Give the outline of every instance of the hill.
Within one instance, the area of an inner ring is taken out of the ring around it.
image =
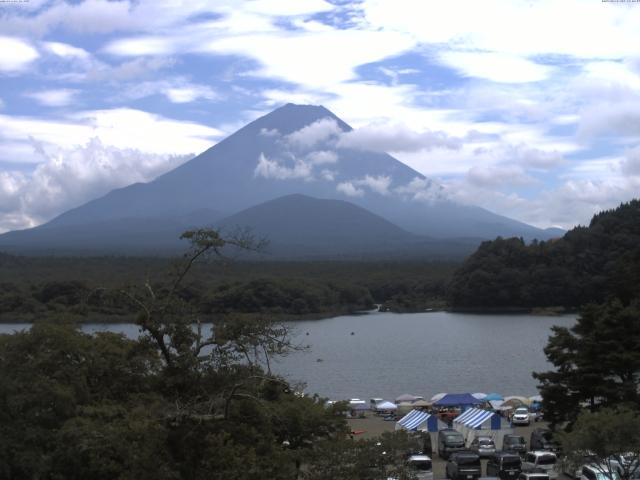
[[[525,243],[522,239],[500,239],[482,243],[478,250],[465,261],[455,273],[449,287],[449,302],[455,308],[493,308],[561,306],[573,309],[586,303],[601,302],[609,296],[617,296],[625,302],[640,294],[640,200],[634,200],[611,210],[602,212],[594,216],[588,227],[577,227],[568,232],[560,239],[554,241]]]

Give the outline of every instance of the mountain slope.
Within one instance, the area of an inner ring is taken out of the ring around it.
[[[382,217],[408,232],[435,238],[468,237],[490,239],[497,235],[548,238],[554,234],[493,213],[478,207],[460,205],[447,199],[440,186],[386,153],[379,153],[351,147],[346,149],[341,139],[353,129],[324,107],[288,104],[256,120],[186,163],[146,184],[139,183],[115,190],[104,196],[62,214],[43,226],[20,233],[18,238],[26,245],[34,244],[47,245],[49,235],[55,238],[55,248],[75,245],[74,237],[87,225],[102,225],[103,235],[96,234],[101,240],[100,245],[108,247],[109,229],[116,228],[120,236],[128,234],[121,222],[126,219],[141,219],[141,224],[148,221],[166,221],[167,225],[175,224],[174,219],[202,209],[221,212],[219,218],[286,195],[303,194],[312,197],[348,201]],[[15,245],[18,234],[0,235],[0,246]],[[161,231],[153,230],[159,245],[170,241]],[[65,236],[64,228],[76,227]]]

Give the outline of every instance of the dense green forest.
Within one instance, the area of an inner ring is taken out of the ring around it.
[[[189,278],[181,288],[178,294],[205,318],[227,313],[270,314],[282,319],[306,317],[310,318],[330,316],[373,308],[374,304],[385,304],[385,308],[397,311],[414,311],[443,306],[447,283],[458,264],[442,262],[250,262],[239,260],[217,260],[195,265]],[[0,254],[0,321],[36,321],[45,314],[73,314],[81,320],[130,321],[133,310],[121,293],[129,285],[148,282],[159,286],[180,259],[119,257],[24,257]]]
[[[610,297],[616,297],[625,303],[638,294],[640,286],[640,200],[634,200],[611,210],[601,212],[594,216],[588,227],[579,226],[566,233],[563,238],[544,242],[533,242],[528,245],[520,238],[499,239],[483,243],[454,274],[448,288],[448,301],[453,308],[525,308],[558,306],[574,309],[591,302],[599,303]]]

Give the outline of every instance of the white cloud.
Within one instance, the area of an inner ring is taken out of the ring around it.
[[[43,144],[47,148],[51,147],[69,149],[86,144],[94,137],[99,138],[103,145],[121,149],[132,149],[147,153],[163,154],[189,154],[201,152],[211,147],[222,134],[219,130],[193,122],[178,121],[140,110],[122,108],[118,109],[81,111],[55,120],[43,120],[31,117],[0,115],[0,152],[5,143],[32,145],[32,139]]]
[[[448,198],[442,186],[427,178],[415,177],[407,184],[394,188],[394,192],[411,200],[418,201],[429,202],[437,200],[444,200]]]
[[[340,148],[348,148],[368,151],[391,152],[430,150],[434,148],[440,148],[459,149],[461,145],[461,139],[452,137],[441,131],[434,132],[427,130],[420,132],[416,132],[401,124],[371,124],[351,131],[342,133],[337,144]]]
[[[189,85],[191,86],[176,87],[168,88],[164,93],[169,100],[174,103],[189,103],[199,99],[216,100],[220,97],[209,87],[201,85]]]
[[[465,76],[476,77],[502,83],[521,83],[541,81],[547,79],[551,73],[551,68],[517,56],[491,52],[472,52],[450,51],[441,54],[440,58],[443,63],[458,70]]]
[[[118,98],[127,99],[138,99],[156,95],[164,95],[171,103],[189,103],[201,99],[214,101],[219,99],[219,95],[208,86],[189,82],[185,77],[176,77],[164,80],[140,82],[132,85],[127,88],[120,94]]]
[[[520,167],[512,165],[499,165],[501,166],[481,167],[472,167],[467,174],[467,181],[472,184],[482,187],[496,187],[520,185],[529,185],[535,183],[535,179],[530,176]]]
[[[323,150],[321,151],[316,151],[312,152],[307,155],[307,159],[314,165],[335,164],[338,160],[338,156],[335,152],[327,150]]]
[[[66,58],[73,58],[86,59],[90,57],[90,54],[85,50],[65,43],[57,42],[44,42],[43,45],[44,49],[55,55],[59,57]]]
[[[131,149],[120,149],[102,144],[97,138],[91,138],[87,144],[66,149],[49,148],[50,154],[37,147],[40,156],[44,155],[44,160],[31,173],[11,172],[0,172],[0,231],[31,227],[48,220],[68,209],[105,194],[110,190],[128,185],[133,182],[146,182],[186,161],[190,156],[147,153]]]
[[[335,119],[326,117],[316,121],[286,136],[285,139],[288,144],[294,148],[305,149],[311,148],[317,145],[337,136],[342,132]]]
[[[69,105],[74,101],[74,97],[78,92],[78,90],[70,89],[55,89],[53,90],[45,90],[43,91],[26,93],[25,96],[32,98],[42,105],[52,107],[60,107]]]
[[[0,72],[13,73],[19,72],[25,69],[35,60],[39,57],[38,51],[28,43],[21,39],[10,37],[0,36]]]
[[[621,164],[621,169],[623,173],[627,175],[636,176],[640,177],[640,145],[634,148],[627,151],[624,159]]]
[[[362,197],[364,194],[364,190],[358,188],[351,182],[341,182],[336,186],[336,190],[341,193],[347,196],[352,197]]]
[[[284,180],[293,179],[299,179],[312,180],[312,172],[310,164],[300,161],[295,161],[293,166],[284,165],[275,160],[269,159],[262,152],[259,157],[257,165],[254,171],[254,176],[270,179]]]
[[[381,195],[389,195],[389,187],[391,183],[391,176],[382,175],[376,176],[366,175],[364,178],[357,180],[352,181],[353,185],[365,187],[369,188],[372,191]]]

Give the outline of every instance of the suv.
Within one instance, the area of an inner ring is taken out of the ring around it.
[[[446,478],[453,480],[474,480],[481,477],[481,461],[479,456],[477,453],[469,451],[459,451],[461,452],[452,453],[446,465]]]
[[[582,468],[580,478],[582,480],[620,480],[620,476],[618,472],[616,467],[612,464],[613,470],[611,473],[606,465],[598,465],[593,464],[589,465],[584,465]]]
[[[503,443],[502,450],[507,451],[514,452],[521,455],[525,455],[527,448],[525,438],[519,435],[508,434],[503,436]]]
[[[474,439],[470,445],[470,450],[475,451],[481,457],[488,457],[496,453],[496,449],[495,444],[493,440],[490,436],[479,436]]]
[[[498,452],[489,458],[487,465],[486,473],[487,477],[498,477],[503,480],[516,479],[521,472],[521,459],[518,454],[509,452]]]
[[[543,428],[535,428],[531,434],[530,443],[530,450],[545,450],[549,451],[556,452],[560,450],[559,445],[552,437],[552,433],[549,429]]]
[[[547,451],[530,451],[525,456],[524,461],[522,464],[522,472],[539,472],[548,474],[550,479],[554,480],[559,476],[556,468],[557,458],[555,453]]]
[[[530,423],[530,416],[529,411],[527,407],[518,407],[513,413],[511,421],[513,425],[524,425],[528,426]]]
[[[433,480],[432,460],[429,456],[425,455],[412,455],[408,457],[406,462],[407,466],[415,473],[415,477],[419,480]]]
[[[443,429],[438,432],[438,453],[441,458],[448,459],[451,454],[452,453],[465,450],[464,439],[461,433],[453,429]]]

